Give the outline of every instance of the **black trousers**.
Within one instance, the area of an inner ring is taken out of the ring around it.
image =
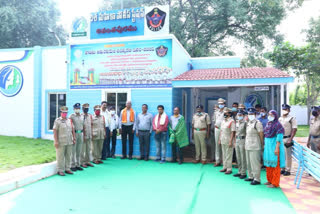
[[[110,156],[110,130],[108,126],[106,129],[106,138],[105,138],[103,143],[102,156],[101,154],[102,159],[104,159]]]
[[[183,148],[180,148],[178,143],[177,142],[173,142],[175,143],[172,143],[172,160],[175,161],[177,160],[177,155],[178,153],[179,162],[183,162]]]
[[[116,144],[117,136],[117,131],[115,128],[112,132],[112,138],[111,136],[112,144],[111,151],[110,155],[113,156],[115,155]],[[110,140],[109,142],[109,149],[110,147]]]
[[[138,131],[139,140],[140,150],[140,155],[143,159],[145,157],[147,158],[149,157],[150,143],[150,131]]]
[[[133,129],[133,125],[128,126],[124,125],[122,125],[122,132],[121,137],[122,135],[122,153],[123,157],[126,157],[127,155],[127,139],[129,135],[129,157],[132,157],[133,151],[133,144],[134,136]]]

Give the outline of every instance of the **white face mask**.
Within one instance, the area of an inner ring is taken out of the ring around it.
[[[243,120],[243,116],[238,116],[238,120]]]
[[[248,115],[249,120],[251,121],[255,119],[256,118],[255,115]]]
[[[114,112],[116,111],[112,110],[109,112],[113,115],[116,113]]]
[[[268,116],[268,121],[272,121],[276,118],[275,117],[271,116]]]
[[[74,109],[75,113],[80,113],[80,109],[75,109],[75,111]]]
[[[283,110],[283,115],[287,115],[289,112],[287,110]]]

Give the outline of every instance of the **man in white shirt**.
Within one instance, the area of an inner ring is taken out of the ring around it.
[[[102,160],[106,160],[106,158],[110,158],[111,156],[110,151],[110,127],[109,129],[110,123],[110,112],[108,110],[108,103],[106,101],[102,101],[101,104],[101,115],[104,116],[105,120],[106,130],[106,137],[103,143],[103,147],[101,157]],[[108,144],[109,146],[107,146]]]
[[[118,132],[117,129],[120,129],[120,123],[119,118],[115,111],[115,109],[114,107],[110,107],[110,122],[109,126],[110,132],[110,137],[112,141],[112,145],[110,155],[112,158],[116,158],[115,155],[116,144],[117,136]],[[107,148],[111,149],[110,148],[110,139],[107,143]]]

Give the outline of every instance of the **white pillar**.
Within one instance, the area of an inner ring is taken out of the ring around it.
[[[284,96],[284,84],[281,84],[280,87],[280,105],[284,104],[285,103]]]

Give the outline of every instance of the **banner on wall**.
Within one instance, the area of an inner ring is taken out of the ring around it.
[[[153,7],[144,7],[128,9],[116,10],[99,12],[95,13],[91,13],[90,18],[90,39],[94,39],[113,38],[117,37],[138,36],[152,35],[169,34],[169,6],[157,6]]]
[[[132,41],[117,43],[105,43],[78,45],[71,45],[70,84],[70,89],[123,88],[139,88],[162,87],[171,87],[172,71],[172,39],[160,39],[162,40],[144,41]]]

